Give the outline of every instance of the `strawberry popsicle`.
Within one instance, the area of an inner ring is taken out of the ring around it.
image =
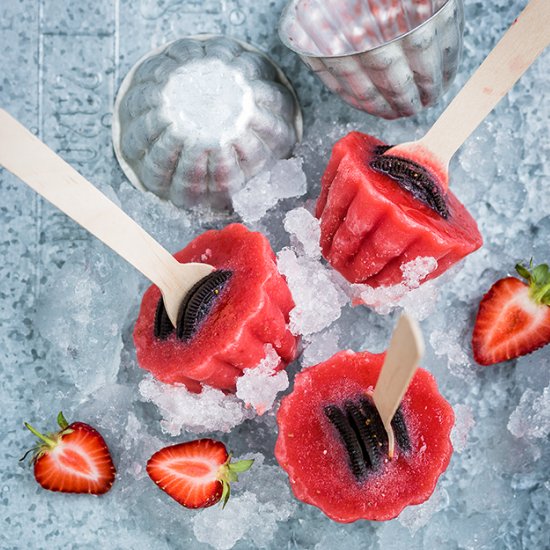
[[[388,459],[388,442],[386,432],[371,396],[383,364],[385,354],[357,353],[343,350],[321,364],[308,368],[297,375],[293,392],[283,399],[277,417],[279,433],[274,453],[279,463],[288,474],[292,490],[298,499],[318,507],[334,521],[349,523],[359,519],[386,520],[394,518],[408,505],[423,503],[432,493],[439,477],[448,466],[452,452],[450,432],[454,422],[454,414],[450,405],[439,393],[433,376],[419,367],[416,372],[392,421],[396,444],[394,458]]]
[[[322,179],[322,190],[316,206],[316,215],[320,220],[322,253],[331,265],[352,283],[364,283],[374,287],[399,284],[402,279],[401,265],[421,257],[434,257],[438,262],[437,268],[427,276],[425,280],[437,277],[458,261],[481,246],[482,239],[475,221],[451,191],[447,190],[432,174],[422,167],[422,158],[416,163],[395,158],[384,154],[390,147],[371,136],[353,131],[335,144],[331,158]]]
[[[174,256],[180,263],[205,262],[217,268],[211,275],[198,283],[196,288],[192,289],[182,307],[183,321],[175,331],[163,307],[159,289],[154,284],[145,292],[134,332],[138,364],[162,382],[185,384],[190,391],[201,392],[201,384],[228,391],[235,391],[236,380],[246,369],[256,367],[264,357],[266,344],[271,344],[280,357],[280,369],[296,358],[297,340],[287,327],[290,311],[294,305],[287,283],[277,270],[274,254],[267,239],[260,233],[250,231],[242,224],[232,224],[221,230],[211,230],[202,234]]]

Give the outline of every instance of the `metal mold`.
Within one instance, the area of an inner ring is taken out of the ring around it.
[[[264,54],[252,46],[234,39],[215,35],[198,35],[177,40],[150,52],[136,63],[122,83],[115,104],[113,123],[113,140],[116,156],[125,174],[136,187],[149,190],[180,207],[202,205],[224,210],[230,207],[232,194],[242,188],[246,181],[279,159],[289,156],[302,134],[302,117],[295,93],[282,71]]]
[[[329,0],[291,0],[283,12],[279,24],[279,35],[284,44],[299,55],[306,65],[323,81],[325,85],[353,107],[383,118],[390,119],[410,116],[437,102],[455,77],[461,57],[464,20],[463,0]]]

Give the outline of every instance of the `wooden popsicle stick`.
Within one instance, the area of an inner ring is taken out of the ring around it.
[[[27,184],[38,193],[111,248],[160,288],[165,307],[172,324],[176,326],[179,309],[184,297],[196,282],[215,270],[213,266],[199,263],[181,264],[130,217],[74,169],[4,110],[0,109],[0,164]]]
[[[373,400],[386,430],[388,437],[388,453],[390,458],[394,457],[395,440],[391,422],[395,414],[424,353],[424,344],[422,335],[417,322],[404,313],[400,318],[393,333],[386,355],[384,363],[376,384],[373,395]]]
[[[420,154],[428,159],[429,166],[437,175],[442,177],[444,186],[448,187],[448,167],[451,159],[455,153],[542,52],[550,43],[550,0],[531,0],[484,61],[448,106],[425,136],[417,141],[404,143],[390,149],[386,154],[415,159]]]

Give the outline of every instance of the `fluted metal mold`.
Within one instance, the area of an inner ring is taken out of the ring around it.
[[[215,35],[198,35],[177,40],[150,52],[136,63],[122,83],[115,103],[113,123],[113,140],[116,156],[125,174],[136,187],[149,190],[180,207],[187,207],[199,204],[219,209],[230,209],[231,198],[246,182],[278,159],[288,157],[302,134],[302,116],[295,92],[286,77],[270,58],[250,45],[227,37]]]
[[[325,85],[353,107],[383,118],[390,119],[410,116],[435,103],[447,89],[455,77],[461,57],[464,22],[463,0],[291,0],[284,10],[279,23],[279,35],[284,44],[299,55],[306,65],[323,81]]]

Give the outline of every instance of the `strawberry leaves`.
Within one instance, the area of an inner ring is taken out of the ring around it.
[[[252,467],[254,460],[252,459],[245,459],[231,464],[231,455],[230,453],[228,460],[221,469],[220,481],[222,482],[223,487],[220,501],[222,502],[222,508],[225,508],[230,496],[231,491],[230,486],[231,482],[239,482],[238,474],[246,472]]]
[[[243,473],[249,470],[252,466],[254,462],[254,459],[246,459],[233,463],[229,464],[229,469],[236,474],[239,473]],[[236,478],[235,481],[239,481]]]
[[[528,282],[530,290],[530,296],[537,304],[548,305],[550,306],[550,267],[546,264],[541,264],[533,268],[533,261],[531,260],[528,268],[521,264],[516,264],[516,270],[520,276],[524,278]]]
[[[60,411],[58,414],[57,418],[57,422],[60,427],[62,430],[66,430],[69,426],[69,424],[65,418],[62,412]]]

